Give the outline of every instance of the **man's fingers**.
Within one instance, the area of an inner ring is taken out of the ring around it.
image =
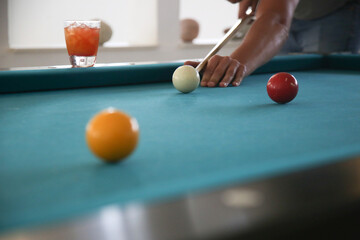
[[[244,78],[246,73],[246,68],[245,66],[241,64],[237,70],[236,74],[235,75],[233,82],[232,80],[232,85],[235,86],[239,86]]]
[[[215,87],[220,81],[223,78],[227,71],[230,64],[231,64],[232,60],[230,57],[226,56],[227,57],[223,57],[216,67],[216,68],[211,77],[207,85],[209,86],[207,87]]]
[[[234,79],[238,69],[240,65],[241,64],[237,61],[236,60],[232,60],[226,72],[226,73],[223,78],[219,84],[220,87],[227,87]]]
[[[208,86],[208,82],[210,81],[211,77],[213,74],[220,61],[222,57],[221,57],[217,55],[213,55],[215,56],[211,57],[207,64],[206,68],[202,77],[201,84],[201,86],[205,86],[204,87]]]

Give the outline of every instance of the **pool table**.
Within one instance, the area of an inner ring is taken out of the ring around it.
[[[88,239],[172,239],[265,239],[308,239],[321,236],[354,236],[360,216],[360,55],[335,54],[331,55],[299,55],[277,56],[245,79],[240,87],[214,88],[200,87],[190,94],[179,93],[171,83],[172,72],[183,62],[104,64],[84,69],[61,66],[38,68],[2,69],[0,75],[0,239]],[[138,148],[126,159],[116,164],[107,164],[96,158],[88,149],[85,139],[85,125],[95,114],[110,106],[125,112],[137,119],[140,129]],[[289,104],[276,104],[267,96],[266,85],[269,77],[278,72],[289,72],[297,78],[299,89],[297,97]]]

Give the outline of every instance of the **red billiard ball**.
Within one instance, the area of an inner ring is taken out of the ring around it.
[[[287,103],[293,100],[296,96],[298,92],[298,84],[296,78],[292,75],[288,73],[284,72],[280,72],[270,77],[267,84],[267,92],[270,98],[275,102],[283,104]]]

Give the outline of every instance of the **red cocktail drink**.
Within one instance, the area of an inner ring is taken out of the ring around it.
[[[70,61],[73,67],[89,67],[95,65],[98,48],[100,28],[100,21],[66,21],[64,30],[67,49],[68,53],[70,57]]]

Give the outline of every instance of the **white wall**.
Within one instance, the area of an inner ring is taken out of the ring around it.
[[[121,62],[165,61],[171,61],[183,59],[198,59],[204,57],[213,45],[189,45],[181,43],[179,37],[179,11],[180,7],[179,0],[158,0],[158,46],[151,47],[110,48],[100,48],[98,55],[98,62],[102,63]],[[8,42],[9,33],[8,28],[8,16],[7,18],[8,1],[4,0],[0,0],[0,68],[35,66],[58,65],[69,64],[66,49],[36,49],[30,50],[18,49],[20,50],[9,49]],[[230,53],[236,47],[238,43],[230,43],[219,53],[224,55]],[[209,11],[207,7],[199,9],[199,11]],[[220,1],[228,2],[225,0],[215,0]]]
[[[60,1],[56,0],[8,0],[9,36],[10,47],[14,49],[35,48],[65,48],[65,42],[63,28],[65,20],[85,20],[100,19],[107,23],[111,23],[112,32],[112,36],[109,42],[113,45],[117,43],[121,43],[121,45],[155,45],[157,41],[157,0],[103,0],[100,2],[97,0],[64,0]],[[39,5],[43,10],[39,15]]]
[[[7,2],[6,0],[0,0],[0,69],[2,65],[3,66],[2,62],[6,62],[7,57],[9,53],[8,52],[8,28]]]
[[[180,19],[189,18],[193,18],[198,22],[200,26],[200,30],[198,38],[203,39],[219,39],[223,34],[224,29],[232,26],[235,22],[237,17],[238,9],[237,5],[232,4],[225,0],[181,0],[180,5]]]

